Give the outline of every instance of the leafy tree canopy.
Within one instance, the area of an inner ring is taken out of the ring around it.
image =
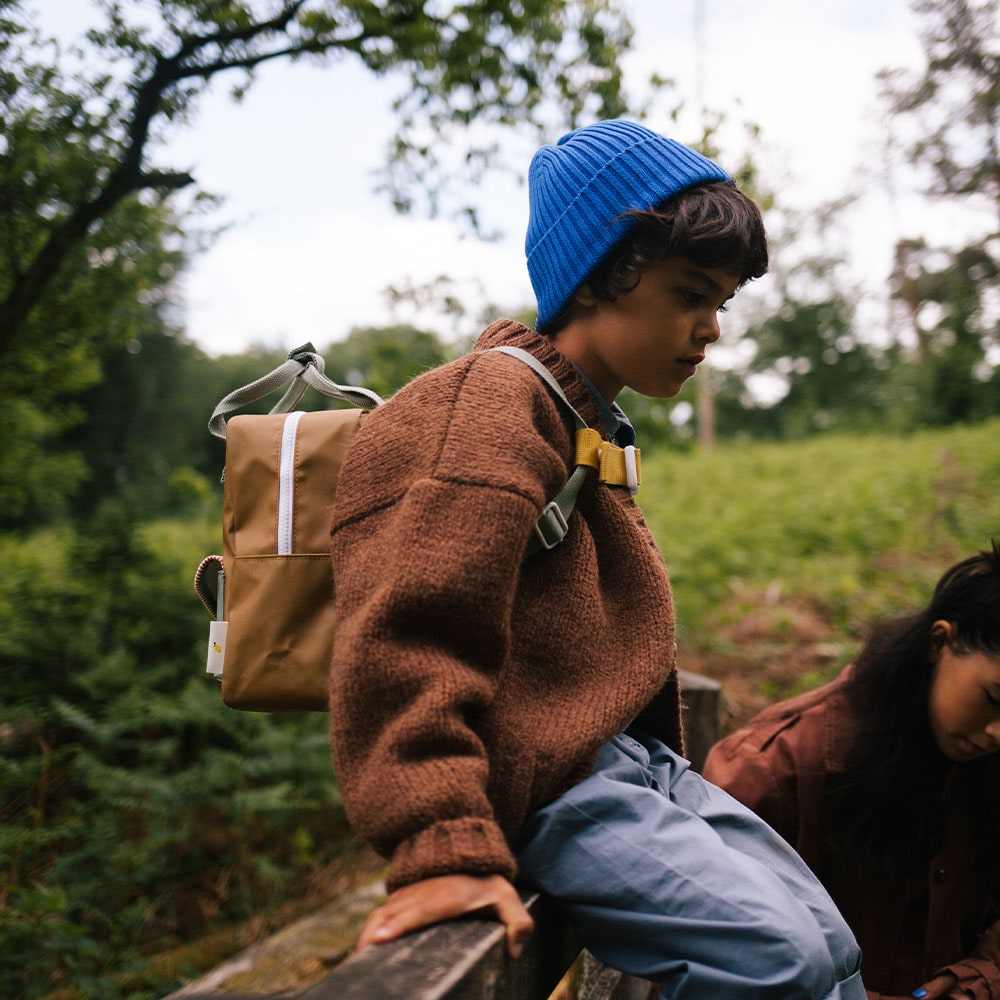
[[[386,399],[421,372],[441,364],[450,358],[448,350],[436,334],[404,324],[394,326],[375,328],[355,328],[344,341],[331,346],[325,354],[326,374],[338,382],[366,386]]]
[[[68,53],[35,29],[29,0],[12,0],[0,6],[0,424],[5,442],[0,454],[0,523],[57,517],[88,474],[88,462],[63,446],[85,436],[94,398],[80,402],[80,395],[99,385],[124,345],[178,335],[180,323],[171,310],[175,279],[185,263],[187,213],[172,195],[179,191],[197,192],[196,178],[168,163],[169,137],[189,123],[212,80],[223,75],[237,100],[253,85],[255,68],[278,59],[358,59],[375,74],[397,73],[403,83],[394,109],[398,124],[383,183],[397,209],[410,210],[421,193],[433,213],[439,206],[438,194],[455,168],[473,177],[496,161],[495,129],[520,123],[537,130],[573,126],[586,117],[618,115],[626,111],[619,60],[631,43],[631,27],[614,0],[245,0],[156,0],[150,3],[98,0],[100,22]]]
[[[918,425],[977,419],[998,411],[1000,320],[996,296],[1000,268],[997,239],[1000,234],[1000,0],[916,0],[913,9],[921,17],[920,34],[925,63],[916,74],[891,69],[882,73],[883,93],[888,103],[890,131],[934,200],[975,207],[982,228],[967,246],[940,250],[918,238],[899,239],[891,285],[894,297],[903,305],[915,348],[910,352],[913,368],[907,392],[922,403],[916,414]]]
[[[895,127],[903,126],[900,138],[910,163],[923,169],[929,177],[930,193],[939,197],[986,197],[993,201],[995,226],[1000,200],[1000,53],[997,47],[1000,13],[999,0],[914,0],[913,9],[921,17],[920,36],[924,52],[924,65],[916,74],[889,68],[880,74],[885,96]]]
[[[357,58],[376,75],[398,70],[407,80],[406,92],[395,102],[398,126],[385,184],[398,209],[411,209],[416,189],[427,193],[432,211],[446,175],[456,163],[472,175],[493,163],[498,152],[483,126],[556,121],[561,128],[589,117],[618,116],[626,111],[619,60],[631,43],[632,28],[614,0],[245,0],[160,0],[152,6],[100,0],[105,26],[90,30],[72,73],[63,70],[58,49],[36,36],[23,0],[13,0],[0,26],[0,93],[4,106],[0,152],[0,204],[4,208],[0,273],[0,355],[7,351],[73,248],[91,237],[120,202],[141,193],[167,194],[195,183],[190,173],[156,163],[172,130],[187,124],[211,80],[228,71],[237,100],[252,83],[255,67],[280,58]]]

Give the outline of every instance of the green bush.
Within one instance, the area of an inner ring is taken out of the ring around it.
[[[202,672],[208,618],[193,594],[191,580],[197,561],[213,547],[200,525],[159,523],[141,529],[121,505],[107,505],[84,531],[0,542],[7,572],[0,583],[0,609],[9,625],[0,641],[0,798],[6,804],[0,822],[0,995],[35,998],[62,984],[86,996],[116,997],[123,988],[108,976],[134,965],[153,950],[196,938],[217,923],[259,916],[283,900],[291,882],[340,845],[324,845],[322,829],[337,826],[338,794],[331,770],[325,715],[277,717],[235,712],[222,705],[215,683]]]

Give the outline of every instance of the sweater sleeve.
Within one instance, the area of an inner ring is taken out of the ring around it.
[[[476,392],[474,377],[444,406],[445,387],[420,385],[400,394],[370,420],[360,449],[353,445],[338,488],[332,537],[337,623],[332,662],[331,732],[336,772],[352,824],[390,861],[389,890],[421,879],[451,873],[515,875],[515,861],[486,794],[490,767],[479,724],[487,706],[493,703],[511,642],[511,613],[524,547],[546,493],[566,475],[565,462],[541,434],[523,433],[525,401],[510,384],[486,399]],[[545,399],[534,376],[528,371],[533,400]],[[434,391],[435,409],[427,408],[424,391]]]

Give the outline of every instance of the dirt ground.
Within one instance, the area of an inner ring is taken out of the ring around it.
[[[846,641],[816,609],[794,598],[766,592],[742,597],[739,615],[721,615],[722,623],[712,624],[699,643],[694,637],[681,637],[679,652],[680,664],[683,669],[722,681],[722,735],[732,731],[762,709],[776,701],[815,687],[834,677],[855,651],[855,644]]]

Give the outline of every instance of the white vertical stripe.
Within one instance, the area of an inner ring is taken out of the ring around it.
[[[294,411],[288,415],[283,424],[279,465],[279,484],[276,549],[277,555],[290,554],[292,550],[293,522],[294,518],[294,482],[296,435],[298,422],[303,415],[303,411]]]

